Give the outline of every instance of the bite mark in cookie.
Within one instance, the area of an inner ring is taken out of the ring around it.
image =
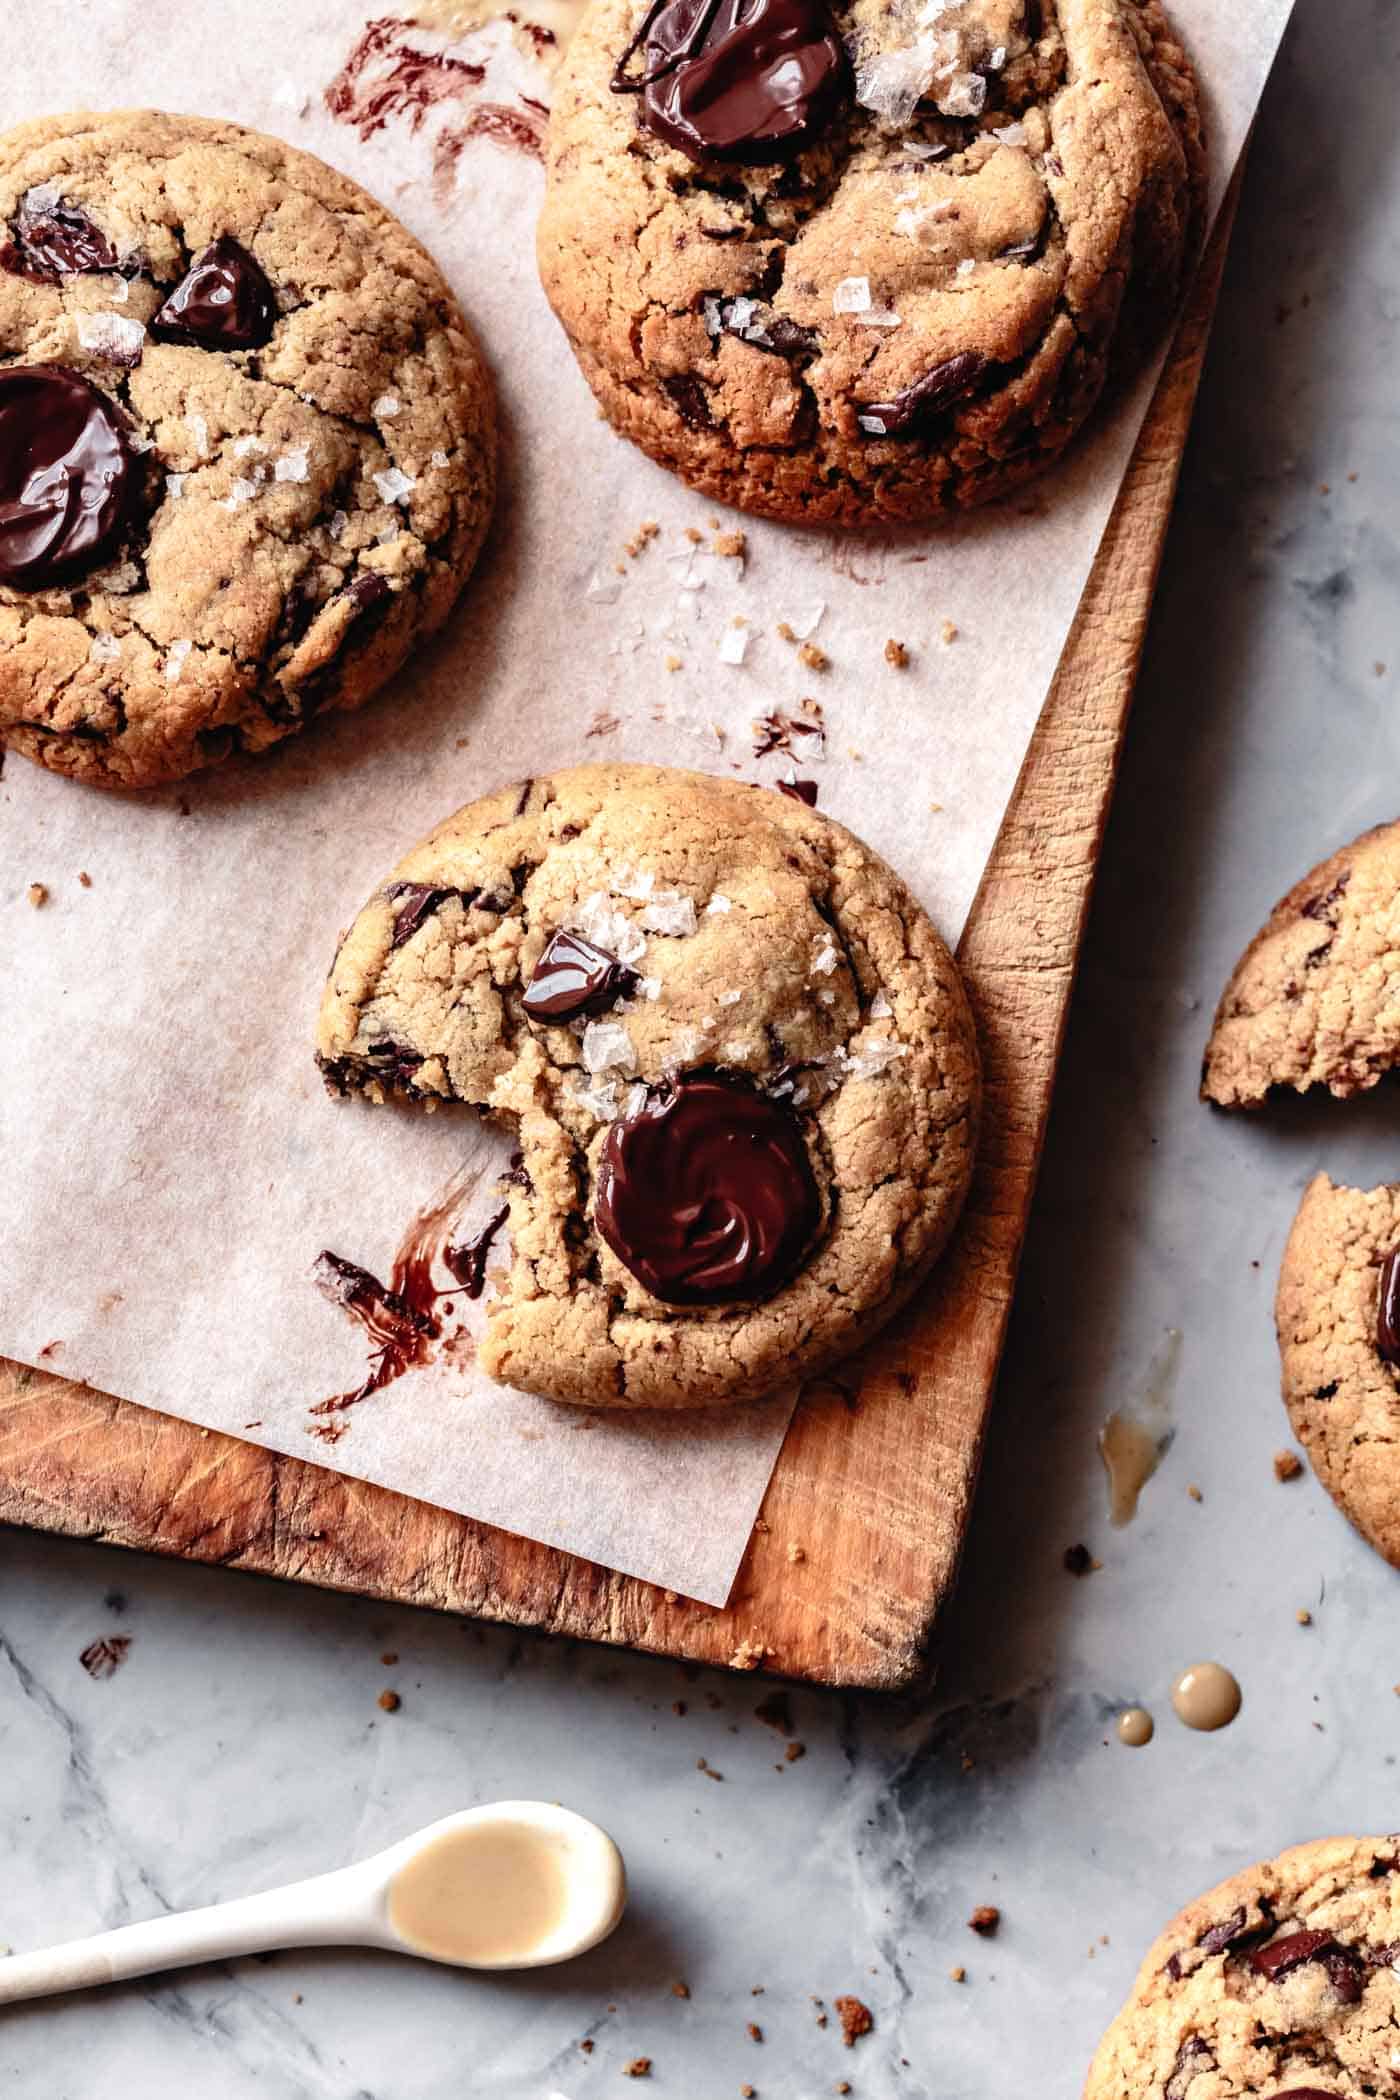
[[[935,10],[893,0],[595,0],[567,55],[552,124],[539,253],[543,283],[595,392],[616,427],[707,493],[782,519],[844,524],[923,519],[1001,494],[1054,458],[1090,412],[1114,356],[1127,365],[1167,321],[1195,234],[1203,165],[1194,78],[1156,0],[952,0]]]
[[[318,1028],[318,1060],[333,1092],[463,1102],[516,1129],[521,1153],[507,1184],[511,1269],[489,1305],[479,1361],[501,1382],[595,1406],[695,1406],[754,1397],[849,1350],[904,1301],[947,1241],[971,1175],[979,1092],[975,1037],[952,959],[903,885],[866,847],[803,803],[737,782],[643,766],[582,767],[507,789],[458,813],[403,862],[361,911],[335,958]]]

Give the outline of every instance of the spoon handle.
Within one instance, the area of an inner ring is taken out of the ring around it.
[[[0,2005],[111,1982],[163,1970],[291,1946],[362,1943],[375,1937],[374,1923],[349,1873],[327,1874],[277,1890],[136,1923],[51,1948],[0,1959]]]

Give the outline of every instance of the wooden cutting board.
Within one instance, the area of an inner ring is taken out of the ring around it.
[[[899,1689],[924,1670],[935,1620],[952,1587],[968,1517],[1045,1127],[1075,967],[1153,590],[1234,209],[1231,191],[1086,591],[958,953],[979,1022],[986,1072],[985,1127],[976,1183],[952,1250],[920,1303],[834,1380],[809,1387],[798,1405],[727,1609],[708,1608],[496,1529],[0,1359],[0,1521],[696,1660],[837,1685]]]

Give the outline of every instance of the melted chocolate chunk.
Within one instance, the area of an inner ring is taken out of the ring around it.
[[[493,1241],[508,1219],[509,1207],[502,1207],[471,1240],[446,1248],[443,1255],[444,1263],[470,1299],[480,1299],[486,1278],[486,1263]]]
[[[394,930],[391,942],[391,952],[405,944],[427,918],[436,912],[446,900],[461,893],[449,887],[436,887],[404,881],[390,886],[386,893],[394,908]]]
[[[781,781],[777,783],[780,792],[811,807],[816,807],[818,799],[818,786],[815,781],[808,779],[796,779],[789,781]]]
[[[0,371],[0,582],[27,591],[59,585],[99,565],[114,548],[124,527],[134,479],[133,461],[125,429],[113,403],[84,377],[58,366],[18,365]]]
[[[313,1267],[314,1280],[325,1296],[348,1312],[361,1325],[375,1347],[368,1375],[359,1387],[318,1404],[309,1411],[314,1415],[333,1414],[357,1404],[401,1375],[404,1370],[427,1359],[427,1344],[439,1333],[439,1323],[432,1312],[413,1302],[407,1292],[381,1281],[363,1267],[324,1249]]]
[[[1381,1267],[1379,1285],[1376,1331],[1376,1346],[1383,1361],[1400,1369],[1400,1247],[1388,1253]]]
[[[1244,1933],[1247,1921],[1247,1911],[1241,1906],[1226,1919],[1210,1927],[1197,1941],[1198,1947],[1206,1954],[1212,1956],[1223,1952]]]
[[[596,1016],[609,1009],[619,998],[630,996],[638,988],[638,975],[609,953],[575,933],[563,930],[554,934],[534,968],[522,999],[526,1014],[535,1021],[562,1022],[581,1016]]]
[[[761,1093],[745,1078],[702,1070],[652,1087],[640,1111],[612,1123],[605,1139],[597,1178],[596,1223],[607,1245],[647,1290],[666,1304],[697,1305],[763,1297],[775,1291],[797,1270],[822,1220],[822,1202],[799,1121],[789,1108]]]
[[[856,404],[862,428],[869,436],[902,437],[916,436],[977,383],[987,360],[978,352],[963,352],[946,359],[886,401]]]
[[[850,73],[845,51],[824,0],[656,0],[613,74],[612,91],[641,93],[643,122],[659,137],[692,158],[759,164],[796,155],[824,131],[849,97]],[[630,76],[625,68],[639,48],[644,49],[644,71]]]
[[[1194,2079],[1215,2067],[1215,2058],[1212,2051],[1200,2036],[1188,2036],[1179,2049],[1172,2071],[1164,2087],[1164,2100],[1185,2100]]]
[[[60,200],[36,210],[26,198],[15,225],[13,243],[8,243],[2,260],[13,273],[51,281],[68,275],[112,271],[120,266],[116,250],[81,208]]]
[[[277,316],[276,298],[265,274],[250,253],[230,235],[224,235],[202,250],[150,323],[151,333],[159,339],[203,348],[232,351],[262,347],[271,337]]]
[[[1255,1971],[1273,1981],[1308,1963],[1317,1962],[1323,1966],[1334,1989],[1345,2003],[1357,2003],[1361,1997],[1364,1983],[1363,1965],[1359,1957],[1324,1930],[1308,1929],[1272,1941],[1254,1951],[1249,1960]]]

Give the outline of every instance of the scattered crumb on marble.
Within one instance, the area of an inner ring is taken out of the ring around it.
[[[664,661],[664,667],[668,673],[678,672],[683,666],[683,659],[673,654],[668,654]]]
[[[392,1713],[398,1711],[401,1705],[400,1695],[395,1691],[390,1689],[386,1689],[379,1694],[377,1703],[381,1710],[387,1713]]]
[[[622,2067],[622,2075],[632,2078],[642,2078],[650,2076],[652,2067],[652,2058],[640,2056],[633,2059]]]
[[[682,1980],[678,1980],[672,1983],[672,1995],[681,2000],[689,1999],[691,1994],[688,1985]]]
[[[941,639],[945,645],[950,645],[958,638],[959,630],[955,623],[950,620],[944,620],[941,629]]]
[[[1203,1492],[1196,1483],[1189,1483],[1187,1487],[1187,1493],[1190,1499],[1198,1503],[1203,1502]]]
[[[840,2019],[842,2039],[845,2046],[852,2047],[857,2039],[872,2031],[874,2024],[872,2014],[864,2003],[852,1995],[846,1994],[833,1998],[833,2007]]]
[[[760,2026],[754,2022],[748,2022],[746,2030],[749,2039],[756,2044],[761,2044],[764,2039],[763,2032]]]
[[[48,887],[40,882],[36,881],[29,884],[27,891],[27,899],[30,905],[36,909],[41,907],[47,902],[49,895]]]
[[[1305,1608],[1300,1608],[1296,1614],[1297,1623],[1304,1628],[1313,1624],[1311,1612]]]
[[[81,887],[88,888],[92,887],[92,879],[90,875],[86,870],[79,871],[78,880]]]
[[[79,1655],[80,1664],[90,1677],[99,1681],[110,1679],[127,1658],[131,1645],[131,1635],[114,1635],[93,1640]]]
[[[705,1758],[701,1757],[697,1761],[696,1769],[705,1776],[718,1782],[723,1780],[723,1774],[710,1766]]]
[[[786,1762],[793,1763],[804,1757],[806,1753],[806,1747],[804,1743],[798,1740],[791,1740],[786,1744],[784,1754]]]
[[[391,1667],[398,1663],[399,1657],[396,1651],[386,1651],[380,1654],[380,1664],[386,1667]]]
[[[798,650],[798,660],[805,668],[821,674],[830,668],[830,659],[822,649],[810,642],[804,642]]]
[[[972,1930],[982,1936],[990,1936],[996,1933],[1000,1924],[1001,1916],[999,1909],[991,1905],[977,1905],[967,1921]]]
[[[1100,1569],[1102,1564],[1093,1557],[1087,1546],[1081,1542],[1066,1548],[1063,1557],[1063,1564],[1066,1571],[1078,1578]]]
[[[1302,1459],[1291,1449],[1283,1449],[1275,1453],[1273,1460],[1273,1470],[1276,1480],[1282,1483],[1295,1479],[1303,1473]]]
[[[910,659],[908,648],[902,641],[891,638],[884,643],[884,659],[891,667],[903,669],[908,666]]]
[[[966,1980],[966,1969],[961,1964],[952,1968],[949,1973],[951,1981],[962,1985]]]
[[[745,556],[747,548],[746,534],[743,530],[737,529],[717,533],[712,541],[712,551],[718,556],[737,559]]]

